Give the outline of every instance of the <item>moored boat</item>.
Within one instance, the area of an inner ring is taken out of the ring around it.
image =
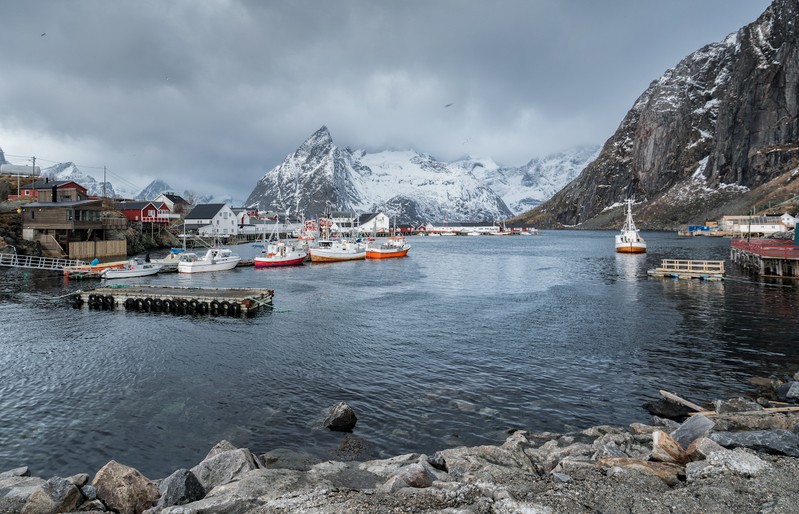
[[[141,262],[136,259],[131,259],[123,268],[107,268],[100,273],[100,277],[104,279],[108,279],[131,278],[148,276],[157,274],[162,269],[161,265],[147,262]]]
[[[234,253],[230,249],[213,247],[208,250],[204,256],[200,257],[196,253],[190,252],[183,253],[178,264],[178,272],[183,273],[190,273],[220,271],[225,271],[235,268],[241,260],[240,256]]]
[[[317,241],[317,246],[309,248],[311,262],[335,262],[355,260],[362,260],[366,258],[366,247],[363,243],[358,243],[344,239],[340,240],[325,239]]]
[[[626,200],[626,218],[620,234],[615,235],[615,249],[617,253],[645,253],[647,248],[645,240],[640,236],[639,232],[634,223],[632,216],[632,199]]]
[[[376,242],[368,244],[366,251],[366,259],[380,259],[402,257],[406,256],[411,247],[402,236],[393,236],[382,242]]]
[[[309,254],[303,246],[292,244],[288,244],[283,241],[277,241],[268,244],[261,254],[253,259],[254,266],[257,268],[301,265]]]

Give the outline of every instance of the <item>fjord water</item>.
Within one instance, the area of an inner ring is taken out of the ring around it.
[[[52,273],[0,268],[0,471],[27,464],[39,476],[93,473],[111,459],[137,468],[151,478],[165,477],[175,469],[194,466],[221,438],[258,453],[284,448],[328,459],[348,437],[374,458],[460,446],[501,443],[510,428],[563,431],[604,423],[622,424],[649,419],[641,405],[665,389],[697,402],[752,392],[747,377],[799,369],[798,326],[799,289],[792,283],[767,283],[735,273],[725,282],[647,278],[646,271],[664,258],[727,259],[730,241],[718,238],[679,238],[671,233],[643,233],[650,247],[646,255],[614,254],[612,232],[546,231],[535,237],[414,237],[409,258],[302,266],[283,269],[240,268],[229,272],[191,275],[164,274],[135,280],[142,283],[204,287],[267,287],[275,290],[274,310],[243,319],[73,309],[57,297],[99,281],[66,282]],[[330,432],[320,426],[328,407],[345,400],[360,418],[352,435]],[[245,257],[253,257],[258,249],[244,244],[234,248]]]

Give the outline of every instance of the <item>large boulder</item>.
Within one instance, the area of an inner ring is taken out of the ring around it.
[[[60,477],[53,477],[48,480],[38,489],[32,493],[21,512],[23,514],[53,514],[72,511],[76,509],[82,498],[80,491],[77,486],[65,479]]]
[[[331,429],[329,430],[348,432],[354,428],[357,422],[357,417],[352,408],[348,406],[345,402],[340,402],[332,407],[323,423],[325,427]]]
[[[230,450],[225,450],[218,453],[212,450],[208,457],[190,470],[198,480],[206,492],[217,486],[223,485],[240,478],[249,471],[262,468],[257,458],[246,448]]]
[[[186,469],[179,469],[166,478],[160,483],[159,488],[161,495],[157,505],[159,507],[164,507],[187,504],[202,499],[205,495],[205,490],[195,475],[190,471]]]
[[[123,514],[139,514],[153,506],[154,502],[158,500],[160,494],[157,485],[135,469],[121,464],[112,460],[98,471],[91,484],[96,490],[98,498],[110,509]]]

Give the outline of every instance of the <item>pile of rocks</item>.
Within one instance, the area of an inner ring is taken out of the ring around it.
[[[222,440],[191,470],[181,469],[164,479],[153,482],[134,469],[111,461],[89,483],[87,474],[46,480],[28,476],[24,468],[0,474],[0,512],[38,513],[113,511],[125,513],[350,512],[587,512],[799,512],[799,490],[796,479],[799,473],[799,411],[767,408],[746,398],[715,402],[715,409],[691,416],[681,423],[655,416],[650,424],[633,423],[629,427],[599,426],[568,434],[512,432],[501,446],[457,447],[431,455],[413,454],[363,462],[318,461],[306,455],[273,452],[259,456]]]

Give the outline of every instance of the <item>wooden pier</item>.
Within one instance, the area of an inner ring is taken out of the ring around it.
[[[245,316],[253,314],[263,307],[271,306],[274,294],[274,290],[243,288],[204,288],[169,286],[129,285],[114,285],[76,293],[70,297],[73,307],[78,308],[85,306],[94,310],[106,310],[123,309],[131,311],[171,313],[181,315]]]
[[[795,245],[793,240],[783,240],[760,238],[748,240],[743,239],[731,241],[731,260],[738,266],[762,276],[793,278],[799,277],[799,246]]]
[[[721,260],[694,260],[664,259],[658,268],[648,270],[648,275],[655,277],[680,278],[686,278],[708,280],[722,280],[725,273],[725,261]]]

